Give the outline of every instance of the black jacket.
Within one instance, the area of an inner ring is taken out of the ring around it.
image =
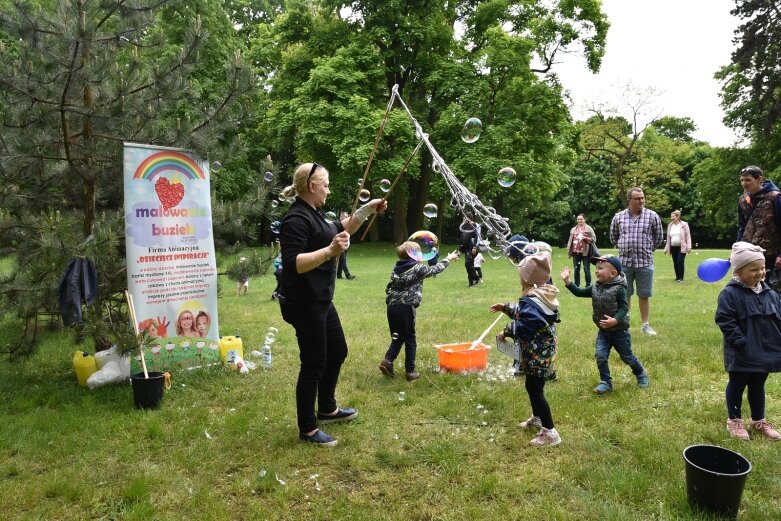
[[[97,272],[92,260],[84,258],[76,258],[71,261],[61,277],[58,289],[58,303],[64,325],[69,326],[79,323],[82,319],[82,304],[90,305],[94,304],[98,291]]]
[[[280,229],[280,241],[282,261],[282,270],[280,274],[280,288],[278,293],[292,302],[310,301],[329,302],[333,299],[336,264],[333,259],[324,262],[316,268],[304,274],[298,274],[296,267],[296,258],[299,254],[311,252],[328,246],[335,235],[344,230],[341,222],[329,222],[322,211],[314,208],[297,197],[282,221]]]

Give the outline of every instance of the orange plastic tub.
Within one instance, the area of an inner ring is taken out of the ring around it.
[[[480,343],[473,349],[469,349],[473,342],[467,342],[465,343],[459,343],[435,345],[438,351],[438,356],[440,371],[464,373],[477,372],[484,371],[487,366],[487,357],[490,346]]]

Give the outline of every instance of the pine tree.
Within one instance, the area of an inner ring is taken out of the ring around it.
[[[253,85],[252,72],[244,64],[240,52],[227,47],[205,50],[208,35],[194,6],[203,2],[152,0],[61,0],[37,5],[24,1],[5,2],[0,12],[0,249],[16,253],[18,262],[12,274],[0,280],[0,308],[6,316],[15,315],[23,329],[18,343],[5,349],[11,353],[28,353],[34,345],[40,313],[56,314],[56,291],[60,274],[73,256],[88,256],[94,260],[101,278],[98,301],[87,313],[87,320],[81,331],[103,342],[109,324],[125,324],[121,295],[125,284],[122,206],[122,143],[128,141],[187,148],[206,158],[229,146],[240,115],[249,109],[240,105]],[[208,52],[208,67],[200,66],[201,54]]]

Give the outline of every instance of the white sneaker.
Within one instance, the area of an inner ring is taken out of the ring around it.
[[[647,323],[643,323],[641,327],[641,332],[650,336],[656,336],[657,334],[653,328]]]
[[[530,440],[530,445],[539,447],[548,446],[553,446],[557,445],[561,443],[561,438],[556,429],[549,429],[541,428],[541,430],[536,437]]]
[[[540,418],[536,416],[532,416],[518,425],[523,429],[529,429],[535,427],[541,429],[542,427]]]

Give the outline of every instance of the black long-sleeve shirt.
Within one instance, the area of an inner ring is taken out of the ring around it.
[[[335,263],[333,259],[327,260],[311,271],[299,275],[296,268],[296,257],[301,254],[315,251],[330,245],[335,235],[344,229],[341,222],[328,222],[322,210],[314,208],[300,198],[296,198],[282,221],[280,229],[280,239],[282,262],[279,293],[291,301],[314,301],[327,302],[332,300],[335,280]]]

